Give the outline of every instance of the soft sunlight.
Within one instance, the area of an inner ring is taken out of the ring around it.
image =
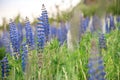
[[[24,18],[27,16],[28,16],[31,21],[33,18],[34,17],[36,17],[40,15],[41,11],[41,5],[44,4],[45,4],[48,11],[49,17],[56,12],[55,5],[59,5],[60,6],[60,10],[64,10],[68,8],[70,8],[71,5],[74,6],[81,0],[0,0],[0,12],[1,10],[0,15],[0,24],[2,24],[2,18],[4,17],[8,20],[10,19],[8,18],[13,18],[18,14],[20,13],[21,17]]]

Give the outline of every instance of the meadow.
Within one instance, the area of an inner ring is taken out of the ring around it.
[[[95,31],[94,27],[93,26],[91,31],[85,31],[88,25],[86,25],[82,26],[83,31],[81,31],[81,36],[80,40],[77,44],[77,45],[73,46],[73,49],[69,49],[68,46],[67,41],[67,37],[60,39],[63,35],[52,38],[50,41],[48,40],[49,36],[49,32],[50,28],[49,27],[49,23],[47,13],[43,5],[41,16],[38,19],[38,23],[36,23],[35,31],[32,31],[32,29],[29,21],[26,17],[24,32],[25,30],[25,32],[24,36],[21,28],[19,24],[19,27],[14,21],[10,20],[9,26],[9,30],[7,40],[3,39],[4,46],[5,47],[1,48],[1,56],[3,52],[3,54],[5,54],[2,58],[0,62],[1,67],[0,68],[0,79],[3,80],[120,80],[120,39],[119,20],[117,24],[113,25],[113,20],[109,22],[111,23],[108,28],[107,26],[106,33],[104,34],[101,32]],[[4,53],[4,48],[5,48],[6,48],[6,52]],[[87,24],[89,22],[85,21],[86,23]],[[5,37],[6,38],[7,37],[3,35],[3,37]],[[7,47],[8,49],[9,47],[8,52],[7,51]]]
[[[90,43],[93,38],[92,35],[90,33],[86,33],[80,43],[78,47],[73,51],[68,50],[66,44],[60,47],[59,44],[60,43],[56,40],[54,40],[49,43],[45,47],[43,55],[43,63],[42,68],[39,68],[38,65],[38,58],[36,50],[30,51],[28,53],[27,65],[26,70],[27,68],[26,72],[23,72],[21,64],[21,59],[16,60],[15,58],[10,56],[11,55],[7,55],[9,63],[10,69],[9,76],[6,78],[9,80],[88,80],[88,75],[89,77],[88,70],[88,62],[90,53],[91,45]],[[105,69],[104,69],[106,73],[105,78],[107,80],[119,80],[120,78],[120,59],[120,55],[119,51],[120,45],[119,41],[120,31],[116,30],[106,35],[107,43],[107,48],[106,50],[102,50],[102,54],[104,63]],[[97,42],[98,41],[97,38],[94,38]],[[115,35],[117,36],[114,36]]]

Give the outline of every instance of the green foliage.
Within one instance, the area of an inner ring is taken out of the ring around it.
[[[6,51],[4,47],[0,48],[0,59],[1,61],[4,57],[6,53]]]
[[[66,11],[61,11],[61,15],[58,15],[56,20],[57,22],[66,21],[70,20],[70,19],[72,16],[72,12],[68,10]]]
[[[83,35],[78,48],[77,46],[75,50],[70,52],[65,43],[64,45],[60,47],[59,44],[59,43],[56,39],[51,41],[51,42],[46,45],[44,50],[43,57],[43,65],[41,69],[38,68],[38,58],[36,50],[32,51],[29,52],[28,57],[28,62],[27,66],[26,71],[24,74],[22,71],[21,64],[21,60],[16,60],[12,57],[8,55],[7,58],[8,56],[9,63],[11,67],[10,74],[8,78],[8,80],[87,80],[89,75],[88,74],[88,66],[87,68],[88,63],[89,55],[91,48],[91,40],[94,39],[98,42],[98,38],[96,33],[92,34],[91,33],[87,33]],[[105,75],[106,80],[118,80],[120,79],[119,75],[120,73],[119,69],[120,71],[120,44],[119,40],[120,36],[120,31],[116,30],[115,30],[110,33],[111,34],[106,34],[105,36],[107,40],[107,50],[102,50],[102,54],[104,62],[105,67],[106,77]]]
[[[16,23],[20,22],[20,16],[21,18],[20,12],[14,19],[15,24]]]
[[[107,9],[107,13],[111,13],[115,15],[120,15],[120,0],[113,0],[112,4],[109,5]]]
[[[97,11],[98,10],[97,7],[99,6],[95,5],[89,6],[81,5],[81,9],[84,14],[84,16],[90,16],[94,15]]]
[[[105,55],[104,53],[104,57],[106,57],[105,60],[106,69],[107,73],[108,80],[110,80],[110,77],[114,77],[111,79],[115,80],[119,80],[119,78],[120,70],[119,72],[120,66],[119,67],[120,63],[119,60],[120,62],[120,46],[118,45],[120,45],[119,41],[120,35],[120,31],[116,30],[117,31],[113,31],[111,34],[107,35],[106,34],[107,42],[107,49],[108,49],[106,53]],[[115,73],[113,73],[114,70]],[[117,75],[119,76],[116,76]]]

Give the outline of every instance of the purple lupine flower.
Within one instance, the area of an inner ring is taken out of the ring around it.
[[[85,33],[85,31],[86,31],[89,24],[89,17],[87,17],[83,19],[82,18],[80,27],[81,33]]]
[[[6,78],[9,74],[9,70],[10,72],[9,67],[7,56],[6,58],[5,56],[1,62],[2,75],[2,79],[4,80],[4,78]]]
[[[107,33],[111,32],[109,30],[108,20],[107,16],[105,19],[105,29],[106,33]]]
[[[116,19],[117,22],[120,22],[120,16],[117,16]]]
[[[12,44],[13,52],[14,52],[16,53],[14,54],[19,56],[20,48],[19,44],[18,41],[19,43],[19,38],[17,28],[15,23],[14,23],[11,19],[9,24],[10,30],[9,29],[10,33],[10,39]]]
[[[114,17],[111,15],[110,17],[109,15],[110,23],[109,29],[110,31],[115,29]]]
[[[63,42],[62,35],[62,30],[59,26],[58,33],[58,40],[60,44],[61,45],[62,45],[64,41]]]
[[[80,25],[79,30],[79,34],[83,34],[84,32],[84,26],[83,24],[84,20],[83,22],[84,18],[83,16],[80,16]]]
[[[37,35],[37,47],[38,59],[39,59],[38,64],[39,68],[43,67],[42,66],[42,59],[43,55],[42,57],[43,53],[42,55],[43,51],[45,42],[45,30],[43,22],[43,17],[38,18],[39,22],[38,22],[36,27]]]
[[[32,29],[29,21],[27,17],[26,18],[25,26],[26,36],[26,41],[28,46],[30,50],[34,48],[34,38]]]
[[[84,30],[85,31],[86,31],[88,27],[89,23],[89,19],[90,21],[89,17],[87,17],[83,20]]]
[[[49,35],[50,31],[49,33],[49,27],[48,14],[46,9],[43,3],[42,8],[42,14],[41,14],[43,18],[43,23],[45,31],[45,37],[46,43],[49,39]]]
[[[117,15],[116,20],[118,24],[118,28],[120,31],[120,16],[118,16]]]
[[[23,40],[23,33],[22,28],[23,30],[22,25],[21,23],[18,23],[18,30],[19,42],[21,44]]]
[[[87,27],[88,27],[90,19],[91,18],[87,17],[85,18],[86,26]]]
[[[61,24],[58,30],[58,39],[60,43],[61,46],[64,42],[68,41],[67,40],[67,29],[64,23],[61,22],[60,24]]]
[[[106,44],[106,40],[104,34],[100,34],[99,37],[99,48],[102,49],[106,49],[107,48]]]
[[[43,22],[43,17],[38,18],[39,22],[37,24],[37,29],[36,27],[37,31],[36,29],[37,33],[37,49],[38,53],[44,52],[43,51],[43,50],[45,42],[45,30]]]
[[[12,52],[10,47],[10,43],[9,34],[8,32],[4,30],[3,33],[2,38],[1,38],[3,46],[6,48],[6,52],[10,53],[11,55]]]
[[[83,18],[79,21],[81,22],[80,27],[80,34],[84,34],[86,28],[84,24],[84,19]]]
[[[53,26],[51,26],[50,29],[50,39],[53,39],[57,37],[57,28]]]
[[[22,55],[22,70],[25,72],[26,67],[28,59],[28,52],[26,43],[23,43],[22,46],[22,52],[23,50]]]
[[[91,46],[92,44],[90,56],[88,63],[89,71],[88,72],[89,76],[89,80],[105,80],[105,75],[103,62],[102,57],[99,52],[97,48],[97,46],[95,40],[93,40]]]

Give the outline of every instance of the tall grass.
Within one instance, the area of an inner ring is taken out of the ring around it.
[[[9,62],[10,68],[10,72],[8,78],[8,80],[87,80],[89,75],[88,72],[88,61],[90,54],[89,55],[91,48],[91,39],[96,39],[94,40],[98,41],[98,37],[96,37],[96,34],[87,33],[83,35],[79,45],[72,51],[71,51],[68,49],[66,44],[60,47],[59,44],[59,42],[55,39],[48,43],[47,44],[45,47],[43,55],[43,64],[42,68],[39,69],[38,64],[38,59],[37,52],[36,50],[30,51],[29,50],[28,56],[28,60],[27,67],[25,72],[22,71],[21,60],[18,59],[18,60],[15,59],[9,55],[7,55]],[[102,50],[102,54],[104,62],[105,67],[106,77],[105,75],[106,80],[120,80],[120,42],[119,43],[120,37],[120,32],[119,30],[115,30],[110,33],[111,34],[106,34],[105,36],[107,40],[107,48],[106,50]],[[0,74],[1,76],[1,72]]]

